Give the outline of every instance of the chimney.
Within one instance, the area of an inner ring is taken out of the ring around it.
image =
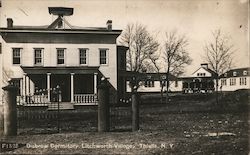
[[[7,18],[7,28],[13,28],[13,19],[11,18]]]
[[[208,69],[208,63],[202,63],[201,66],[202,67],[206,69]]]
[[[107,30],[112,30],[112,20],[108,20],[106,24],[107,28]]]

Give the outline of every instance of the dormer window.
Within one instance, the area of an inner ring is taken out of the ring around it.
[[[237,76],[237,72],[235,70],[233,73],[233,76]]]
[[[227,73],[224,73],[224,77],[227,77]]]
[[[247,70],[243,71],[243,75],[247,75],[247,71],[245,71]]]

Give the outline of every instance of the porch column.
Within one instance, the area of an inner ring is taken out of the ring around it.
[[[71,75],[71,103],[75,102],[74,101],[74,74],[76,73],[70,73]]]
[[[27,75],[25,72],[23,75],[23,85],[24,91],[23,92],[24,102],[26,102],[27,88],[26,90],[27,86],[26,88],[27,83],[26,80]]]
[[[51,73],[47,73],[47,89],[48,95],[47,93],[48,97],[48,102],[50,102],[50,77]]]
[[[98,73],[94,73],[94,94],[97,94],[97,77]]]

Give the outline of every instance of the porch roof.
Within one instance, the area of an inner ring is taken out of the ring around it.
[[[21,67],[25,73],[30,74],[45,74],[49,73],[56,74],[68,74],[72,73],[79,74],[90,74],[99,73],[99,66],[95,66],[91,67],[87,66],[70,67],[66,66],[52,67],[43,67],[37,66],[33,67],[21,66]]]

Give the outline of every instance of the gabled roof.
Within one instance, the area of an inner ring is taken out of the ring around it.
[[[212,70],[208,68],[203,67],[199,67],[197,70],[192,73],[192,75],[198,71],[198,70],[202,68],[208,72],[211,73],[212,76],[216,76],[216,73]]]
[[[245,68],[240,68],[232,69],[221,75],[220,78],[224,78],[235,77],[250,76],[250,67],[243,67]],[[235,76],[234,74],[235,72]]]

